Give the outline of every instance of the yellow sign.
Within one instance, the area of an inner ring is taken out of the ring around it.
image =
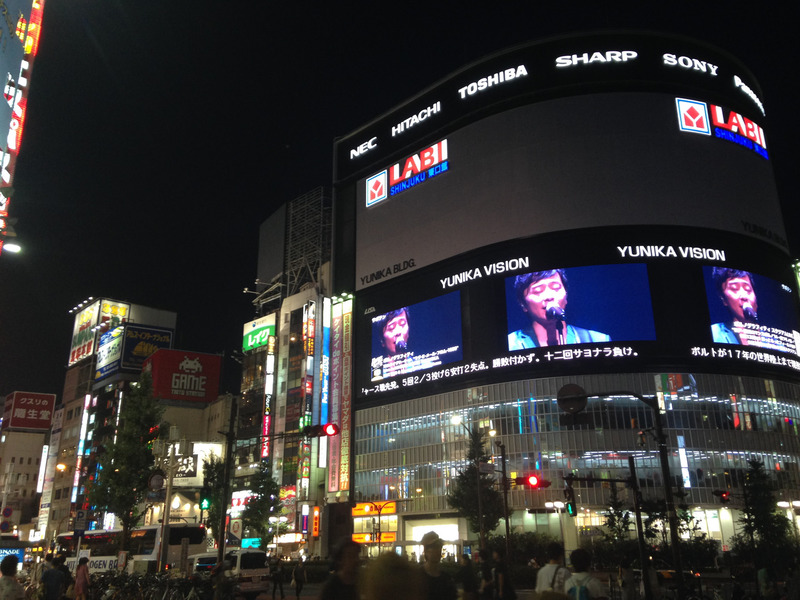
[[[380,539],[378,539],[378,534],[364,533],[358,533],[352,534],[352,540],[359,543],[380,543],[395,542],[397,538],[396,532],[380,532]]]
[[[368,516],[394,514],[396,513],[396,502],[392,501],[382,501],[384,502],[364,503],[358,503],[352,510],[352,516]]]

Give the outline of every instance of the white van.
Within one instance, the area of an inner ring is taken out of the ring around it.
[[[207,552],[188,556],[188,574],[191,575],[198,573],[209,573],[213,571],[217,564],[217,552]]]
[[[231,573],[237,578],[240,592],[245,598],[253,599],[261,593],[269,590],[270,574],[265,551],[253,548],[242,549],[240,548],[231,550],[225,554],[225,560],[230,562]]]

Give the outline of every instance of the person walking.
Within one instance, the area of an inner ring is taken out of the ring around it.
[[[475,554],[475,562],[478,568],[479,581],[478,598],[481,600],[492,600],[493,596],[493,585],[491,564],[487,557],[486,550]]]
[[[516,600],[516,592],[510,579],[507,566],[505,562],[505,553],[503,548],[497,548],[493,550],[494,567],[493,573],[495,600]]]
[[[457,579],[462,587],[462,600],[478,600],[478,580],[476,575],[469,555],[465,553],[460,556],[460,568],[457,574]]]
[[[362,596],[363,600],[419,600],[425,596],[423,576],[419,567],[416,563],[411,563],[406,557],[390,552],[381,554],[377,559],[370,562],[366,568],[363,577]]]
[[[554,592],[563,594],[566,580],[570,577],[571,573],[563,564],[564,558],[564,548],[559,542],[552,542],[546,547],[546,552],[548,563],[538,571],[537,575],[535,591],[540,596],[546,592]]]
[[[295,592],[297,600],[299,600],[302,590],[306,581],[306,571],[302,557],[292,571],[292,581],[294,584]]]
[[[358,581],[361,548],[360,544],[350,539],[345,539],[336,548],[333,555],[333,572],[323,586],[319,596],[319,600],[359,600],[360,596],[357,585]]]
[[[280,588],[280,595],[281,599],[285,598],[283,586],[284,569],[281,556],[278,556],[270,572],[273,579],[272,599],[275,600],[276,596],[276,590]]]
[[[53,566],[43,572],[41,582],[44,587],[44,600],[59,600],[66,589],[66,576],[59,567],[59,561],[63,560],[61,556],[53,559]]]
[[[18,562],[17,555],[7,555],[0,562],[0,573],[3,575],[0,578],[0,600],[24,600],[25,596],[25,592],[23,588],[16,578]]]
[[[422,537],[423,554],[425,561],[422,568],[423,578],[425,582],[426,592],[425,598],[429,600],[456,600],[458,594],[454,583],[448,574],[441,569],[442,550],[444,542],[435,531],[430,531]]]
[[[579,548],[570,553],[570,559],[574,569],[574,573],[567,581],[565,585],[565,591],[570,598],[574,600],[580,600],[587,598],[594,600],[608,599],[608,594],[602,583],[597,579],[589,574],[591,562],[591,556],[589,552],[583,548]]]
[[[75,575],[75,600],[86,600],[88,592],[90,581],[88,564],[89,558],[84,556],[80,558]]]

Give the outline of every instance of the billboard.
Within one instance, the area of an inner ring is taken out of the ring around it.
[[[191,444],[192,451],[191,454],[184,456],[178,456],[177,461],[177,467],[173,484],[176,487],[187,487],[198,488],[203,486],[205,474],[204,471],[204,464],[213,456],[220,458],[223,454],[223,445],[218,443],[205,443],[195,442]]]
[[[56,399],[55,394],[16,391],[6,396],[3,413],[2,430],[17,429],[44,431],[50,430]]]
[[[157,327],[127,324],[125,329],[121,361],[121,370],[137,372],[141,371],[144,361],[156,351],[163,348],[171,348],[173,334],[172,330]]]
[[[704,228],[652,227],[594,228],[575,233],[555,233],[515,240],[470,252],[364,291],[356,295],[354,376],[356,402],[362,405],[512,379],[588,373],[664,371],[674,373],[676,365],[695,370],[800,379],[800,323],[795,279],[782,251],[772,245],[734,234]],[[417,355],[437,358],[427,363],[417,359]]]
[[[127,303],[106,299],[94,300],[87,306],[78,311],[75,318],[68,362],[68,366],[94,355],[97,350],[98,337],[104,333],[128,321],[130,317],[131,305]]]
[[[5,102],[0,102],[0,131],[4,132],[0,147],[0,253],[5,236],[11,234],[7,221],[10,207],[14,172],[21,145],[27,113],[27,103],[33,64],[38,51],[44,5],[44,0],[4,0],[2,7],[4,17],[0,26],[0,36],[2,40],[0,47],[0,68],[6,77],[3,93]]]
[[[102,380],[119,371],[134,373],[141,371],[144,361],[158,349],[171,347],[173,331],[167,329],[129,324],[127,323],[102,334],[98,345],[95,377],[95,381]]]
[[[462,349],[460,293],[452,293],[429,299],[411,306],[396,308],[389,312],[372,317],[372,357],[371,361],[372,381],[380,381],[400,374],[416,372],[460,360],[463,356]]]
[[[761,240],[786,251],[787,244],[772,172],[765,115],[757,82],[745,67],[724,53],[704,44],[670,36],[625,33],[578,36],[536,43],[499,53],[459,71],[405,103],[336,142],[337,213],[344,223],[355,213],[354,238],[343,227],[336,242],[338,255],[352,255],[354,267],[339,260],[334,288],[363,290],[466,252],[510,240],[561,231],[572,231],[605,226],[689,226],[720,230]]]
[[[275,336],[275,315],[271,314],[247,323],[243,325],[243,336],[242,345],[243,351],[249,351],[267,344],[270,336]]]
[[[124,326],[119,326],[108,331],[102,334],[98,345],[95,376],[96,381],[106,378],[119,370],[122,353],[124,330]]]
[[[144,370],[151,372],[154,397],[180,401],[209,403],[217,398],[219,389],[221,365],[221,356],[181,350],[160,349],[144,361]]]
[[[701,99],[697,101],[710,115],[699,120],[709,132],[706,136],[684,128],[685,114],[676,110],[676,96],[667,94],[608,93],[550,100],[509,110],[451,132],[446,139],[404,157],[387,168],[386,199],[375,202],[375,186],[369,175],[356,183],[356,289],[363,289],[467,251],[511,239],[550,232],[620,225],[686,225],[718,229],[759,238],[766,231],[770,242],[785,246],[785,235],[770,161],[765,158],[763,129],[748,118]],[[399,168],[406,181],[392,185],[392,172]],[[430,150],[446,143],[446,160],[437,163],[443,153]],[[759,141],[735,134],[729,129],[738,129]]]

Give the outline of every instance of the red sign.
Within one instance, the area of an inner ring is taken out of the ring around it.
[[[7,396],[5,400],[2,428],[3,430],[11,428],[18,429],[49,431],[56,400],[55,394],[50,394],[15,391]]]
[[[447,140],[445,139],[407,158],[403,161],[392,166],[389,171],[389,177],[391,186],[408,179],[426,170],[447,160],[448,155],[447,150]]]
[[[763,129],[757,124],[751,120],[733,111],[726,114],[726,110],[719,106],[711,105],[711,114],[713,125],[726,129],[734,133],[737,133],[756,143],[766,150],[766,143]]]
[[[155,398],[195,402],[210,403],[217,398],[219,390],[221,359],[220,355],[215,355],[179,350],[159,349],[144,362],[144,370],[149,371],[152,377]]]

